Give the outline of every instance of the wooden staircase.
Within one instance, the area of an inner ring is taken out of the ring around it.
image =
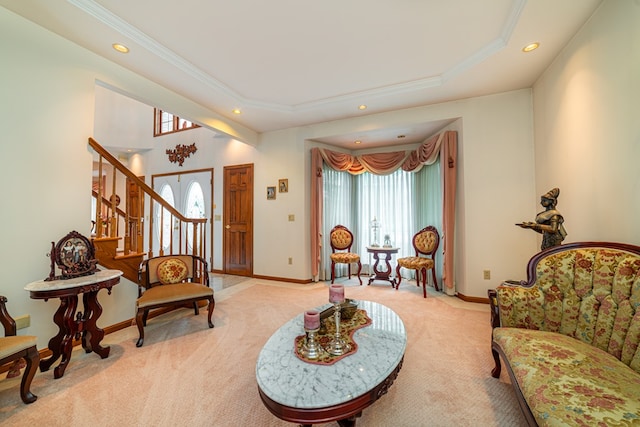
[[[190,254],[205,257],[204,248],[206,218],[186,218],[143,181],[98,143],[93,138],[89,138],[89,144],[95,151],[98,157],[94,164],[96,178],[92,194],[96,202],[96,214],[94,232],[92,238],[95,250],[95,257],[102,266],[123,271],[123,277],[139,284],[138,271],[140,264],[146,257],[175,254]],[[167,248],[159,247],[154,254],[153,242],[163,242],[164,227],[154,227],[154,206],[157,202],[160,206],[160,224],[169,221],[176,226],[170,228],[170,241],[180,241],[176,246],[172,244]],[[149,217],[147,233],[144,233],[143,220],[144,216]],[[106,182],[112,183],[108,192]],[[124,198],[117,194],[124,193]]]
[[[123,271],[123,276],[135,283],[139,283],[138,273],[139,265],[145,259],[146,253],[132,253],[124,255],[118,249],[118,242],[121,238],[102,237],[104,238],[93,238],[93,242],[95,249],[95,257],[101,265],[109,269],[115,269]]]

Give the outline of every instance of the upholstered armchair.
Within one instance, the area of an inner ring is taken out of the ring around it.
[[[22,377],[20,389],[20,394],[23,402],[27,404],[32,403],[38,398],[30,390],[31,383],[36,373],[40,359],[36,345],[37,337],[33,336],[16,336],[17,329],[15,321],[9,314],[6,309],[7,298],[0,295],[0,322],[4,326],[5,336],[0,338],[0,366],[10,362],[14,363],[10,369],[8,376],[19,375],[19,370],[23,367],[21,362],[24,358],[26,362],[25,370]]]
[[[136,302],[136,322],[139,333],[139,338],[135,346],[142,347],[144,339],[144,331],[150,310],[159,308],[183,306],[185,305],[193,307],[195,315],[199,314],[198,301],[208,301],[208,327],[213,329],[212,315],[215,305],[213,290],[209,287],[208,263],[201,257],[192,255],[169,255],[154,257],[143,261],[140,265],[138,273],[139,281],[139,297]]]
[[[330,231],[330,243],[332,250],[330,257],[331,261],[331,283],[334,284],[335,274],[335,264],[348,264],[348,277],[351,278],[351,264],[358,264],[357,276],[361,286],[362,282],[360,275],[362,267],[360,257],[357,253],[350,252],[354,240],[352,232],[343,225],[337,225]]]
[[[423,297],[427,298],[426,289],[427,275],[427,270],[431,269],[434,288],[439,291],[435,270],[435,255],[439,245],[439,234],[435,227],[431,226],[427,226],[414,235],[412,241],[415,253],[415,256],[399,258],[397,261],[396,274],[397,279],[396,290],[398,289],[402,278],[399,271],[402,267],[416,271],[416,283],[419,288],[420,285],[420,275],[422,275]]]

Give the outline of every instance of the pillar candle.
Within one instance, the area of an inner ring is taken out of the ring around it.
[[[329,301],[332,303],[340,303],[344,302],[345,298],[344,297],[344,286],[335,284],[336,285],[330,285],[330,290]]]
[[[320,328],[320,313],[315,310],[309,310],[304,313],[304,328],[310,330],[314,330]]]

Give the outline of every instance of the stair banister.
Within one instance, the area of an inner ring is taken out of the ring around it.
[[[172,216],[179,220],[180,239],[179,246],[182,247],[182,223],[193,224],[193,255],[204,256],[204,243],[203,245],[204,234],[203,230],[207,220],[206,218],[187,218],[167,202],[154,190],[150,186],[140,179],[131,171],[99,144],[97,141],[90,137],[88,142],[91,147],[103,158],[111,164],[121,173],[133,181],[144,193],[150,197],[150,212],[153,212],[153,203],[159,203],[164,209],[160,212],[163,217],[165,208]],[[152,238],[152,228],[153,220],[149,220],[149,243],[150,247],[148,255],[153,257]],[[97,212],[99,213],[103,202],[101,197],[97,199]],[[112,202],[112,219],[115,214],[115,199]],[[102,162],[100,162],[99,169],[99,176],[102,176]],[[113,194],[115,194],[115,174],[114,172]],[[159,251],[162,256],[163,253],[162,245]],[[99,226],[100,219],[98,218],[96,227]],[[161,233],[163,228],[164,227],[160,227]],[[162,235],[159,240],[162,242]],[[173,251],[172,244],[170,250]],[[200,228],[200,233],[197,232]]]

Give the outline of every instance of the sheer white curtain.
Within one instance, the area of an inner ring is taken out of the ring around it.
[[[337,171],[325,165],[323,167],[323,187],[324,191],[323,198],[323,222],[324,226],[322,247],[323,247],[320,270],[320,280],[330,280],[331,276],[331,263],[330,259],[331,249],[329,238],[330,231],[336,225],[343,225],[353,232],[355,241],[352,250],[357,247],[359,241],[359,237],[355,232],[354,227],[356,223],[356,206],[354,202],[353,191],[353,176],[346,172]],[[347,274],[347,266],[339,263],[336,267],[336,278]]]
[[[418,222],[415,224],[415,230],[411,236],[421,229],[429,225],[435,226],[440,234],[440,241],[437,253],[435,258],[436,276],[441,289],[444,289],[442,278],[444,245],[443,236],[443,191],[442,176],[440,168],[440,161],[438,160],[435,164],[423,167],[421,171],[414,174],[416,177],[416,193],[418,194],[417,215]],[[404,270],[400,273],[405,277],[414,277],[414,271],[408,271]],[[407,247],[411,252],[403,256],[414,256],[413,248],[410,241]]]
[[[427,225],[433,225],[440,231],[442,227],[442,191],[439,161],[432,165],[423,167],[419,172],[406,172],[400,169],[388,175],[377,175],[366,172],[358,175],[337,171],[325,165],[323,169],[324,194],[323,245],[321,268],[321,280],[329,280],[331,272],[329,233],[336,224],[342,224],[353,232],[355,241],[352,251],[360,254],[364,273],[369,273],[368,267],[372,259],[365,249],[373,242],[371,224],[374,218],[380,223],[378,243],[383,244],[385,235],[389,235],[392,246],[400,248],[396,257],[409,256],[414,254],[411,241],[414,234]],[[336,268],[336,277],[346,276],[347,272],[346,266],[341,265]],[[441,278],[441,260],[437,259],[437,276]],[[403,276],[410,277],[412,271],[402,271]]]

